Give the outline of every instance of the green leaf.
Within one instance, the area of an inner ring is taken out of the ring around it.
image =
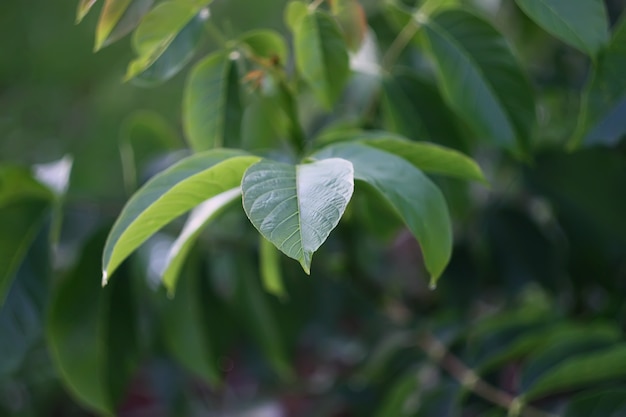
[[[393,206],[420,244],[426,268],[431,275],[431,285],[435,285],[436,281],[445,268],[450,258],[452,249],[452,232],[447,205],[441,192],[422,172],[406,160],[394,155],[360,143],[342,143],[325,148],[312,156],[321,159],[338,157],[352,162],[354,169],[354,178],[370,185]]]
[[[217,52],[204,59],[194,67],[187,81],[184,93],[183,112],[183,120],[186,136],[192,148],[196,151],[200,151],[221,146],[227,142],[234,142],[239,139],[242,113],[241,107],[238,74],[235,62],[231,60],[226,52]]]
[[[337,225],[347,206],[353,192],[353,170],[350,162],[337,158],[333,158],[308,164],[292,165],[264,160],[250,167],[246,172],[242,180],[243,206],[248,217],[260,233],[286,255],[300,262],[305,272],[309,275],[312,256],[328,237],[330,233]]]
[[[380,407],[374,415],[377,417],[384,417],[395,416],[399,417],[413,415],[414,410],[408,410],[407,403],[409,399],[417,393],[419,385],[418,375],[418,371],[409,371],[409,372],[396,380],[384,399]]]
[[[519,152],[524,150],[529,143],[536,122],[535,105],[531,85],[508,47],[504,37],[486,21],[468,12],[460,10],[448,10],[440,13],[426,21],[420,34],[425,46],[436,66],[436,72],[442,92],[448,103],[465,121],[473,130],[477,137],[487,139],[506,148]]]
[[[137,25],[141,19],[148,11],[153,4],[153,0],[106,0],[100,15],[96,31],[96,37],[94,49],[96,51],[120,39],[132,31]]]
[[[591,56],[595,56],[607,43],[609,39],[609,32],[607,12],[603,0],[578,0],[574,2],[564,2],[560,0],[515,0],[519,7],[536,23],[545,30],[561,40]]]
[[[194,155],[183,160],[152,178],[129,200],[109,234],[103,255],[103,284],[125,258],[157,231],[171,221],[208,199],[238,186],[245,169],[258,160],[258,157],[248,156],[239,151],[229,150],[217,150]]]
[[[626,377],[626,369],[623,365],[626,361],[626,344],[622,343],[609,348],[583,355],[577,355],[564,361],[546,373],[533,384],[523,395],[524,399],[530,401],[551,394],[576,389],[587,386],[593,386],[598,383]]]
[[[172,245],[169,251],[163,275],[163,283],[167,289],[169,294],[173,295],[175,290],[177,281],[184,262],[186,260],[190,250],[204,228],[211,222],[227,207],[241,195],[241,190],[239,186],[218,194],[202,203],[193,209],[180,235]]]
[[[212,1],[206,0],[202,2],[168,1],[161,3],[150,11],[142,20],[133,35],[132,41],[133,47],[139,57],[130,63],[126,75],[126,81],[141,73],[157,61],[157,60],[167,49],[184,27],[199,13],[202,8]],[[200,13],[200,19],[206,19],[205,14]]]
[[[291,31],[295,31],[301,19],[308,14],[308,6],[306,2],[300,1],[291,1],[286,5],[284,19],[287,26]]]
[[[279,98],[265,95],[254,94],[250,99],[249,103],[245,108],[242,121],[242,143],[246,149],[272,149],[279,143],[278,140],[286,137],[289,131],[290,121],[287,117],[281,105]]]
[[[332,0],[330,4],[331,6],[331,12],[338,22],[342,30],[343,35],[347,45],[353,51],[358,51],[365,37],[368,28],[366,15],[362,5],[356,0]]]
[[[294,30],[294,46],[296,58],[296,66],[303,78],[310,86],[313,92],[323,106],[330,109],[342,93],[350,74],[349,59],[345,43],[339,29],[333,19],[324,12],[318,10],[310,12],[298,20]]]
[[[77,10],[75,23],[77,24],[80,23],[90,10],[96,2],[96,0],[79,0]]]
[[[277,58],[280,65],[286,65],[288,57],[287,54],[288,49],[285,39],[279,33],[272,30],[263,29],[265,30],[256,30],[245,33],[239,37],[239,41],[247,45],[255,56],[268,59]]]
[[[259,253],[260,273],[263,286],[266,291],[284,300],[287,296],[283,283],[283,279],[280,264],[280,254],[275,246],[262,236],[260,236],[259,243]]]
[[[564,417],[608,417],[606,416],[617,417],[626,415],[626,388],[622,387],[614,387],[616,388],[606,389],[591,393],[585,392],[574,397],[564,413]]]
[[[609,144],[617,144],[626,131],[626,124],[624,114],[626,114],[626,81],[623,75],[626,71],[626,20],[622,20],[619,26],[615,29],[613,37],[607,48],[600,56],[595,66],[590,80],[585,90],[577,130],[569,146],[576,147],[582,143],[590,145],[602,143]]]

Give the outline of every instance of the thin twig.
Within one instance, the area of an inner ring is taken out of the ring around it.
[[[385,54],[382,59],[381,66],[385,72],[389,72],[392,68],[399,56],[406,47],[417,32],[420,29],[421,25],[415,18],[411,17],[411,18],[396,37]]]

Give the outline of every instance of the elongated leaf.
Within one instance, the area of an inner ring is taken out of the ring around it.
[[[264,160],[250,167],[246,172],[242,181],[243,199],[243,206],[249,219],[261,234],[289,257],[299,261],[305,272],[309,275],[312,255],[323,243],[338,223],[345,210],[353,192],[353,170],[350,162],[337,158],[333,158],[309,164],[293,165]]]
[[[282,274],[280,264],[280,254],[275,246],[261,235],[259,245],[259,253],[260,273],[263,286],[266,291],[282,299],[284,299],[287,295],[284,288]]]
[[[291,31],[295,31],[299,23],[300,19],[307,15],[308,11],[307,3],[301,1],[295,0],[297,1],[290,1],[287,5],[285,9],[284,19],[286,24],[291,30]]]
[[[563,417],[617,417],[626,415],[626,388],[622,387],[614,387],[616,388],[607,389],[590,393],[583,393],[576,396],[568,406]]]
[[[236,142],[239,138],[242,113],[240,101],[239,81],[236,65],[225,52],[217,52],[203,60],[194,67],[186,85],[183,107],[184,126],[187,138],[192,148],[196,151],[200,151],[221,146],[227,141]]]
[[[527,400],[532,400],[550,394],[593,385],[603,381],[608,381],[626,377],[626,369],[623,365],[626,361],[626,345],[622,343],[610,348],[584,355],[576,356],[565,361],[542,376],[525,392],[523,397]]]
[[[209,223],[213,220],[231,203],[241,196],[241,190],[239,186],[216,195],[197,206],[191,213],[181,233],[170,249],[163,274],[163,282],[169,293],[173,295],[176,285],[183,263],[186,259],[190,250],[204,228]]]
[[[623,76],[626,71],[626,20],[623,20],[615,30],[612,40],[595,65],[591,79],[586,88],[583,98],[581,114],[576,132],[570,146],[576,147],[582,143],[591,145],[596,144],[617,144],[626,131],[626,81]]]
[[[169,1],[161,3],[153,9],[144,17],[133,35],[132,44],[139,57],[129,64],[126,76],[127,80],[146,70],[165,52],[183,28],[199,13],[203,6],[209,4],[211,0],[205,0],[201,2],[191,2]],[[201,14],[201,18],[207,18],[206,14]]]
[[[244,34],[239,37],[239,41],[247,45],[251,50],[255,56],[270,59],[277,58],[280,65],[285,65],[287,62],[287,45],[285,39],[277,32],[270,30],[255,30]]]
[[[431,275],[431,283],[433,287],[450,259],[452,247],[452,233],[447,205],[440,191],[422,172],[407,161],[390,153],[360,143],[343,143],[329,146],[312,156],[319,159],[338,157],[350,161],[354,166],[354,178],[370,185],[391,204],[420,243],[426,267]]]
[[[417,371],[412,371],[399,378],[390,389],[380,407],[375,413],[375,417],[382,417],[395,416],[399,417],[413,415],[415,410],[408,410],[407,403],[411,396],[415,395],[419,386],[419,381],[417,375]]]
[[[77,8],[76,19],[75,23],[77,24],[81,22],[83,19],[88,13],[96,2],[98,0],[79,0],[78,6]]]
[[[141,19],[148,11],[153,4],[153,0],[106,0],[105,4],[101,12],[96,32],[96,37],[94,50],[96,51],[120,39],[132,31],[137,25]]]
[[[601,48],[605,46],[609,39],[609,32],[607,12],[603,0],[578,0],[574,2],[564,2],[560,0],[515,0],[519,7],[536,23],[545,30],[561,40],[591,56],[595,56]]]
[[[154,177],[147,183],[129,200],[112,229],[104,249],[103,258],[103,284],[125,258],[129,256],[137,247],[166,224],[208,199],[238,186],[245,169],[258,160],[257,157],[247,156],[241,152],[230,150],[220,150],[194,155],[183,160]]]
[[[294,29],[294,46],[296,57],[296,65],[298,70],[322,105],[330,109],[341,94],[350,74],[349,59],[345,43],[339,29],[333,19],[324,12],[318,10],[309,13],[299,19]]]
[[[347,45],[353,51],[357,51],[360,47],[364,39],[367,32],[367,21],[365,12],[358,0],[332,0],[331,5],[331,11],[338,21]]]
[[[242,120],[242,142],[246,149],[271,149],[280,143],[279,140],[285,138],[289,133],[290,122],[282,108],[279,98],[274,96],[258,95],[256,94],[249,98],[251,99],[244,112]]]
[[[476,135],[512,150],[524,150],[530,141],[536,118],[532,87],[507,46],[505,39],[486,21],[462,10],[446,10],[429,19],[420,33],[426,48],[434,60],[441,89],[450,106],[472,127]]]

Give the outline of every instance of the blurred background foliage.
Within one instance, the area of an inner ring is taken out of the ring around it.
[[[311,278],[304,275],[295,263],[281,258],[286,296],[265,293],[258,279],[258,241],[242,213],[227,211],[203,234],[182,277],[176,298],[169,299],[158,283],[158,260],[182,223],[168,227],[125,264],[111,287],[100,289],[100,257],[105,235],[131,192],[157,171],[188,152],[182,136],[181,105],[186,69],[152,89],[122,79],[132,55],[127,38],[93,54],[96,12],[75,26],[75,2],[2,1],[0,15],[0,191],[33,187],[26,200],[1,199],[0,242],[5,247],[17,247],[26,252],[0,311],[0,414],[14,416],[92,416],[113,408],[118,416],[506,416],[467,384],[452,358],[458,357],[486,381],[512,397],[523,392],[535,406],[559,415],[602,416],[625,411],[626,251],[626,142],[620,125],[586,141],[576,152],[565,149],[576,126],[581,92],[590,70],[589,59],[536,26],[509,0],[472,1],[469,6],[487,16],[508,38],[533,82],[539,109],[539,123],[530,158],[523,162],[490,145],[475,142],[442,101],[420,54],[410,47],[401,55],[400,68],[384,88],[380,106],[369,122],[412,138],[427,137],[475,156],[492,185],[488,188],[436,177],[448,200],[456,229],[453,258],[435,292],[429,289],[417,243],[387,211],[365,195],[356,196],[345,219],[320,252]],[[272,28],[287,34],[283,18],[284,1],[214,0],[209,21],[231,38],[253,28]],[[358,113],[372,81],[355,75],[335,112],[321,112],[304,97],[300,117],[309,136]],[[39,190],[26,169],[61,160],[68,154],[73,160],[67,191]],[[361,1],[383,52],[398,34],[380,1]],[[612,26],[618,22],[626,4],[622,0],[605,1]],[[26,219],[44,225],[41,231],[21,235],[19,225]],[[218,47],[214,37],[204,36],[196,59]],[[441,356],[441,343],[453,356]]]

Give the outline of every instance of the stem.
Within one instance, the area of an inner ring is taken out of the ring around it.
[[[520,399],[515,397],[508,393],[497,388],[481,379],[472,369],[468,367],[458,358],[450,353],[444,345],[430,333],[424,333],[418,339],[417,344],[431,359],[444,369],[463,386],[475,394],[492,403],[508,410],[510,416],[535,417],[557,417],[556,415],[540,410],[529,405],[523,404]]]
[[[397,60],[399,56],[420,28],[421,24],[413,16],[394,40],[382,59],[381,67],[385,72],[389,72]]]

